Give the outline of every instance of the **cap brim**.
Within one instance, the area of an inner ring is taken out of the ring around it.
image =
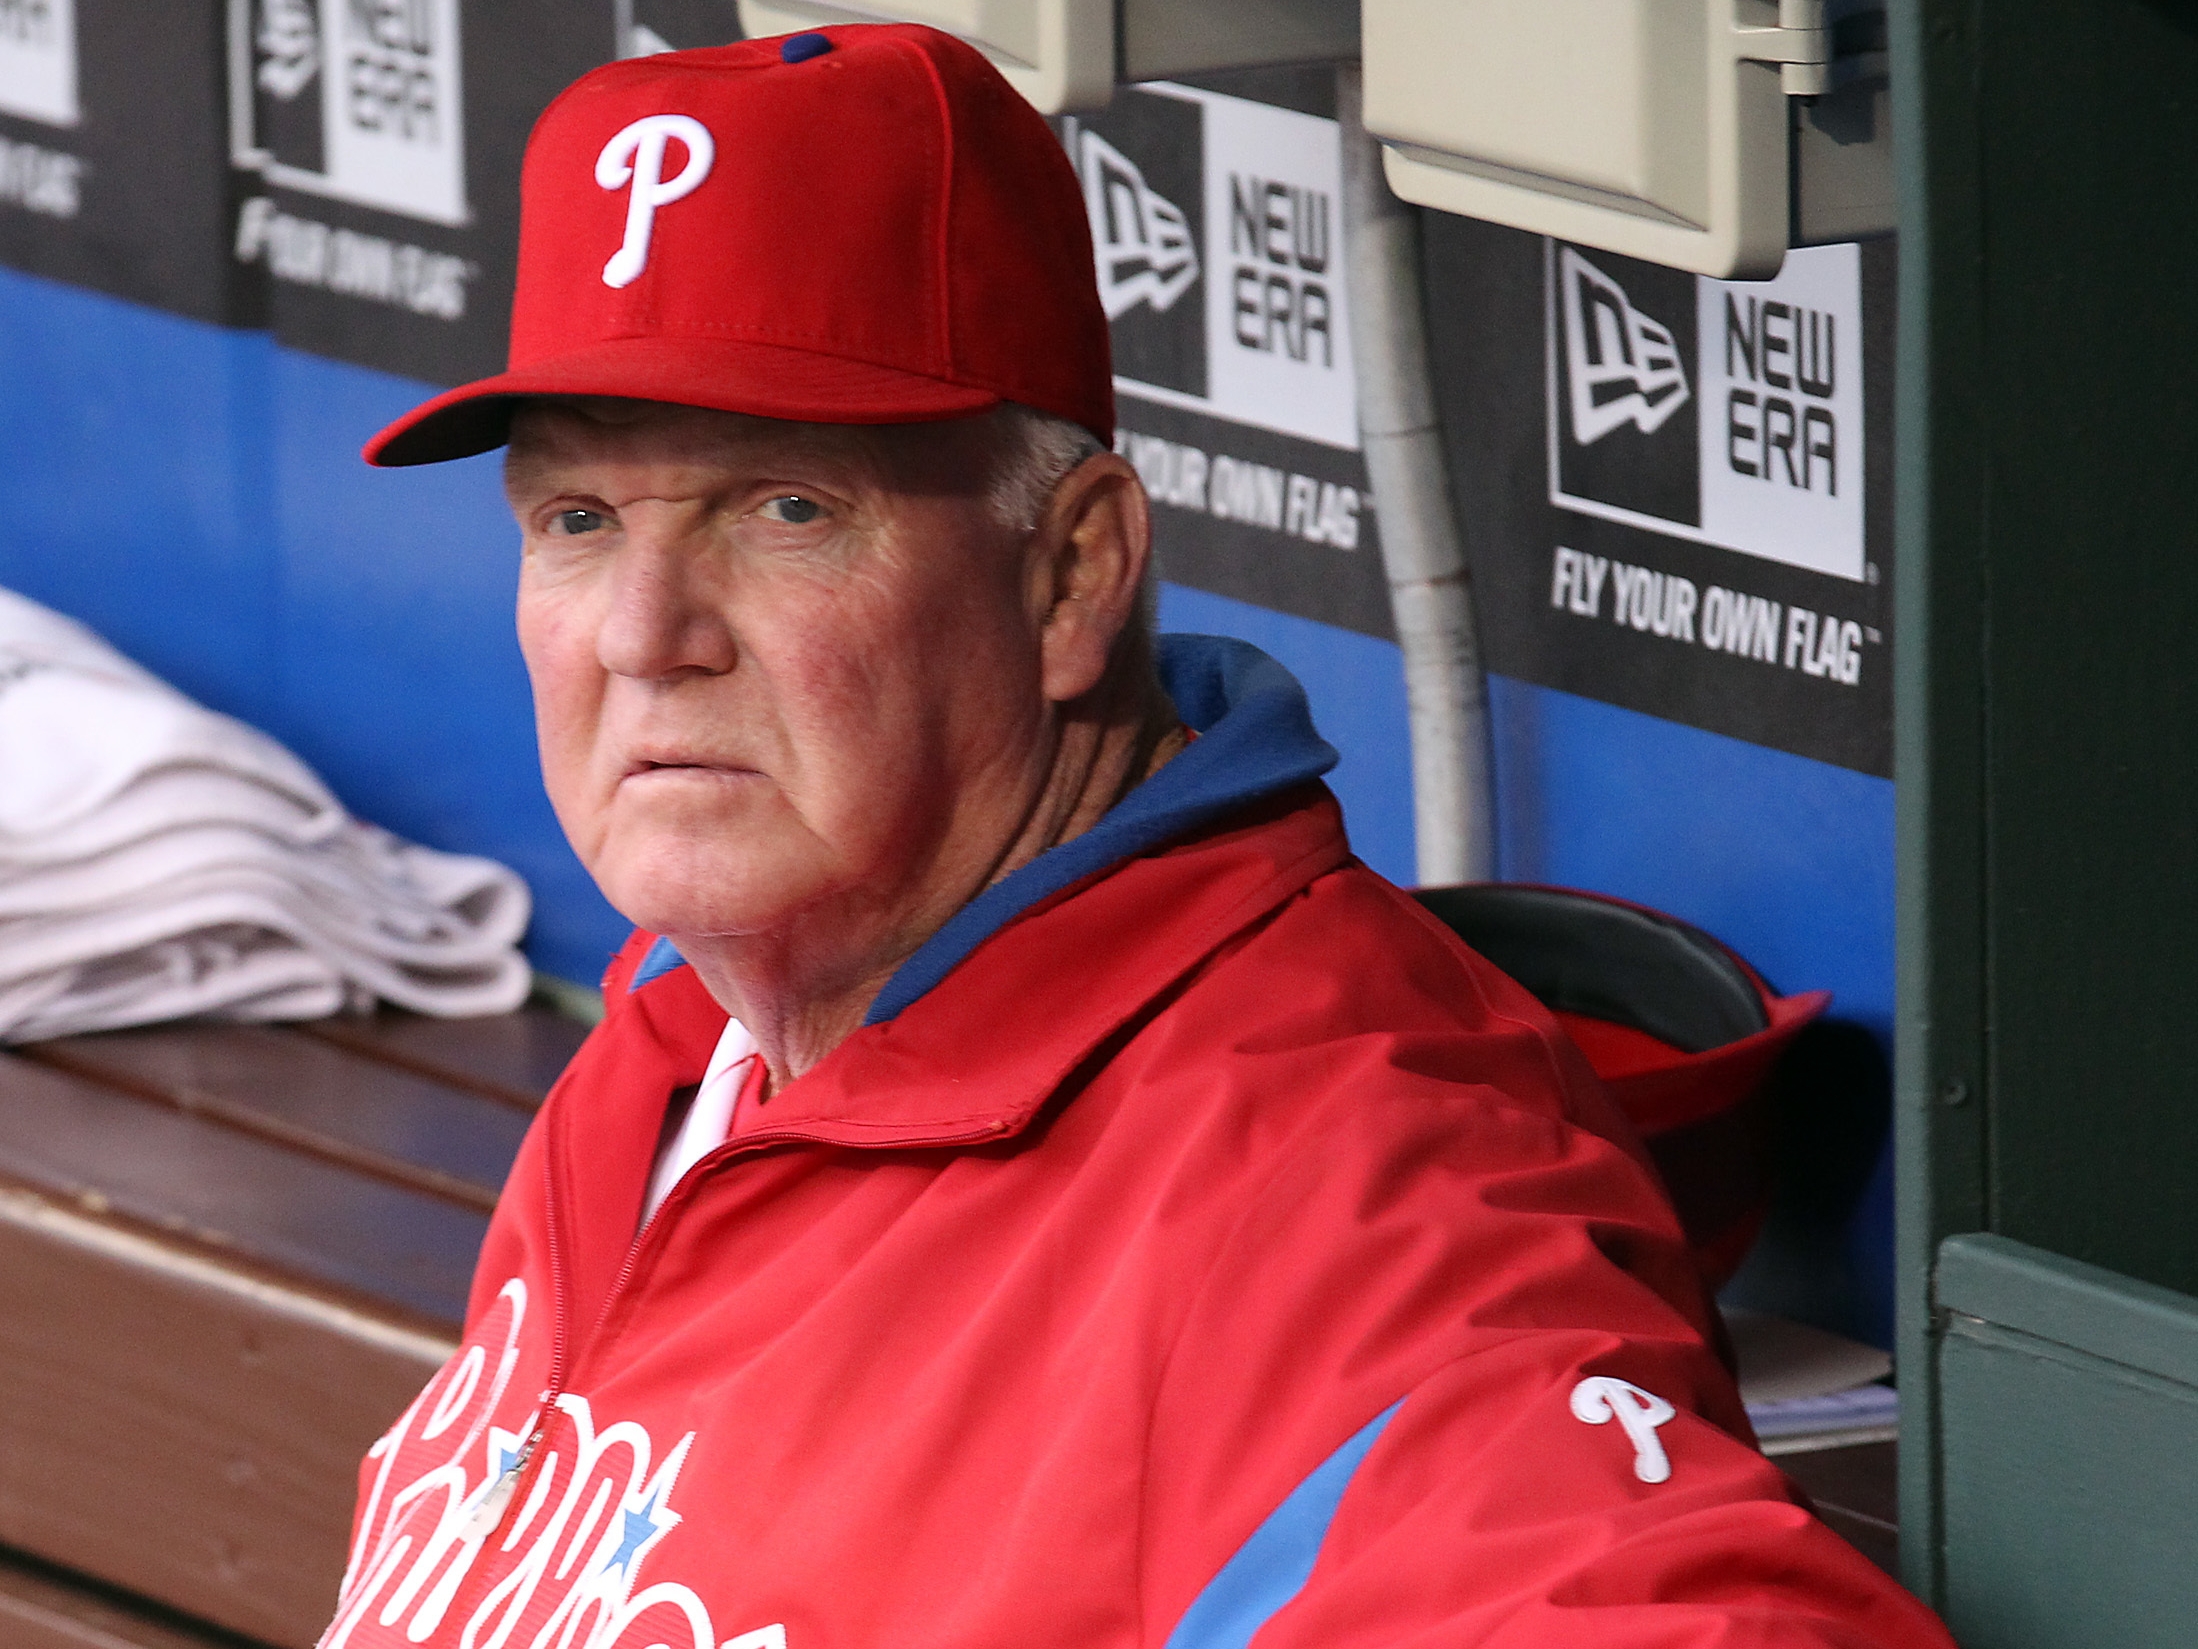
[[[389,468],[425,464],[476,455],[505,444],[514,412],[529,398],[589,396],[658,401],[802,422],[865,424],[929,422],[984,412],[1002,400],[990,391],[836,356],[742,340],[656,337],[615,340],[452,389],[422,404],[377,433],[362,450],[367,463]]]

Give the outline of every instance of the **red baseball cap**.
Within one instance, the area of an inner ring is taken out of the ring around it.
[[[532,132],[523,169],[521,234],[508,371],[440,394],[381,431],[364,448],[368,463],[397,467],[469,456],[504,444],[515,407],[529,397],[579,395],[655,400],[798,421],[863,424],[938,421],[1016,401],[1076,422],[1113,444],[1111,359],[1080,185],[1050,127],[972,47],[918,25],[854,25],[605,64],[553,101]]]

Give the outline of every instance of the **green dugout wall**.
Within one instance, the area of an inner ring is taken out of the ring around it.
[[[2198,910],[2198,5],[2186,0],[1904,0],[1891,14],[1901,173],[1896,746],[1900,848],[1899,1108],[1904,1556],[1911,1584],[1940,1603],[1967,1649],[2182,1645],[2198,1640]]]

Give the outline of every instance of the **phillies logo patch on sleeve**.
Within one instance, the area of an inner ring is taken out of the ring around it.
[[[646,1428],[627,1420],[600,1427],[585,1396],[559,1396],[549,1425],[533,1405],[498,1422],[518,1358],[528,1291],[514,1278],[470,1338],[369,1454],[369,1480],[337,1609],[319,1649],[388,1649],[425,1643],[496,1649],[788,1649],[784,1626],[776,1623],[720,1639],[704,1600],[688,1585],[667,1579],[640,1586],[639,1574],[662,1539],[684,1520],[673,1505],[679,1474],[696,1437],[690,1431],[660,1456]]]
[[[595,168],[596,183],[607,191],[630,187],[623,242],[601,271],[604,284],[616,290],[637,280],[647,264],[655,214],[662,207],[685,198],[708,177],[715,159],[714,137],[700,121],[683,114],[656,114],[633,121],[611,138],[600,153]],[[668,148],[675,139],[683,147],[684,159],[679,171],[668,179],[664,174]]]
[[[1667,1481],[1673,1473],[1670,1461],[1658,1437],[1658,1429],[1675,1417],[1676,1411],[1668,1401],[1629,1382],[1612,1377],[1600,1376],[1582,1379],[1571,1393],[1570,1408],[1575,1417],[1590,1425],[1605,1425],[1615,1419],[1634,1450],[1633,1473],[1644,1483],[1657,1484]]]

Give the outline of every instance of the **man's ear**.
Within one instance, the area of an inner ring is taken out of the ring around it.
[[[1139,593],[1151,552],[1149,501],[1133,467],[1111,451],[1087,459],[1059,483],[1032,542],[1034,606],[1040,621],[1042,688],[1048,701],[1063,704],[1082,697],[1102,683],[1121,634],[1135,621]]]

